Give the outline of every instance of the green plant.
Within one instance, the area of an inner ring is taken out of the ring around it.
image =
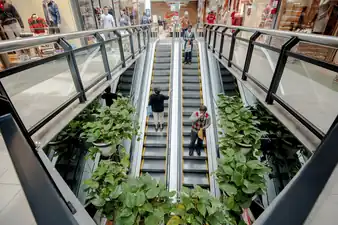
[[[111,107],[103,107],[97,110],[98,114],[95,114],[95,120],[87,122],[84,126],[84,131],[81,136],[87,137],[88,142],[102,143],[111,144],[114,148],[118,145],[124,140],[131,140],[134,135],[138,135],[139,126],[137,122],[134,118],[135,109],[130,102],[129,98],[121,97],[114,101]]]
[[[88,201],[94,205],[97,209],[101,210],[103,214],[108,218],[112,218],[114,211],[119,205],[119,203],[116,196],[121,193],[121,183],[127,181],[127,167],[122,163],[111,161],[106,160],[102,160],[99,164],[97,168],[92,175],[90,179],[86,180],[85,183],[88,187],[86,189]]]
[[[171,212],[172,212],[173,206],[171,199],[176,193],[174,192],[168,192],[164,184],[158,182],[148,174],[137,178],[131,178],[126,182],[121,184],[121,188],[119,194],[114,196],[119,201],[120,205],[116,209],[115,215],[116,217],[116,223],[120,225],[136,225],[140,224],[151,225],[158,225],[167,221]]]
[[[247,148],[256,158],[262,154],[259,150],[261,142],[261,137],[266,133],[261,131],[257,128],[258,122],[256,117],[253,116],[250,110],[246,109],[243,105],[240,98],[236,96],[232,97],[226,96],[221,94],[217,103],[219,113],[219,117],[218,121],[223,131],[220,131],[219,133],[221,137],[219,140],[219,146],[221,151],[225,151],[228,149],[233,149],[237,152],[243,148]]]
[[[204,224],[213,225],[217,225],[224,224],[231,225],[236,223],[229,216],[224,205],[220,201],[214,197],[206,190],[198,186],[191,190],[187,188],[183,187],[180,196],[180,201],[173,212],[173,215],[168,222],[167,225],[190,225],[188,224],[197,225],[206,225]]]
[[[266,132],[262,132],[258,127],[260,123],[250,110],[244,107],[239,97],[231,97],[220,95],[217,103],[219,114],[219,121],[220,126],[223,130],[219,132],[219,148],[222,155],[218,162],[218,168],[216,172],[217,180],[223,195],[223,202],[235,218],[236,222],[241,222],[241,217],[242,209],[250,207],[253,196],[262,194],[266,189],[266,185],[264,175],[271,171],[265,164],[256,159],[262,155],[260,148],[262,136],[266,135]],[[243,149],[249,149],[249,151],[243,151]]]
[[[265,180],[264,175],[271,170],[264,164],[257,160],[247,160],[247,157],[240,151],[236,152],[232,149],[228,149],[219,160],[218,164],[219,164],[218,168],[216,172],[217,180],[220,188],[224,195],[224,202],[229,210],[233,211],[238,214],[241,214],[242,209],[251,207],[252,198],[256,195],[263,194],[266,188]]]

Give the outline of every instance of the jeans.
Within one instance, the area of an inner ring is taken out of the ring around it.
[[[196,131],[192,130],[191,131],[191,136],[189,148],[189,155],[190,153],[192,154],[195,149],[197,153],[199,156],[202,148],[203,150],[203,140],[198,137],[198,133]],[[195,144],[196,142],[197,139],[197,145]]]
[[[192,52],[191,51],[189,52],[185,52],[185,60],[184,61],[188,63],[192,61]]]

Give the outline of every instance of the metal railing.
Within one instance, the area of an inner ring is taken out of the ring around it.
[[[279,87],[288,58],[290,57],[318,66],[334,72],[338,72],[338,66],[329,62],[317,59],[295,52],[291,51],[292,48],[301,42],[309,43],[324,46],[331,48],[338,48],[338,37],[318,35],[283,31],[276,30],[262,29],[244,27],[219,25],[220,24],[210,25],[205,24],[204,27],[204,33],[203,35],[207,46],[216,56],[220,60],[226,59],[228,67],[234,67],[242,73],[241,79],[245,81],[249,79],[259,87],[263,91],[266,93],[266,103],[271,105],[275,101],[280,104],[283,108],[293,116],[318,138],[322,140],[326,134],[316,126],[303,115],[291,106],[279,96],[276,93]],[[268,88],[250,73],[249,71],[255,45],[279,54],[276,66],[273,73],[271,81]],[[234,61],[235,46],[238,41],[242,41],[248,43],[244,67],[237,65]],[[264,35],[275,37],[283,37],[286,41],[280,48],[269,44],[258,41],[258,38]],[[229,54],[225,54],[224,50],[226,43],[225,37],[231,38]],[[253,33],[249,39],[244,38],[237,35],[241,32],[248,32]],[[216,44],[219,40],[219,46]]]
[[[292,47],[301,42],[311,43],[334,48],[338,48],[338,38],[334,37],[263,29],[259,29],[243,27],[218,25],[204,25],[204,31],[203,35],[208,49],[220,60],[226,60],[228,67],[233,67],[242,73],[241,79],[245,81],[249,79],[266,93],[266,103],[271,104],[275,101],[278,103],[321,140],[320,144],[313,155],[283,190],[258,218],[253,224],[262,225],[303,224],[307,220],[324,188],[337,165],[338,161],[338,154],[335,150],[337,145],[338,125],[338,115],[334,120],[331,126],[325,134],[298,112],[279,97],[276,93],[279,86],[288,57],[292,57],[311,64],[336,72],[338,72],[338,66],[331,63],[316,59],[291,51]],[[269,50],[278,53],[278,59],[269,87],[266,87],[248,72],[253,55],[254,46],[258,46]],[[243,41],[248,43],[245,59],[243,67],[236,65],[233,58],[237,41]],[[279,48],[270,44],[259,42],[257,39],[262,35],[268,35],[286,38],[286,42]],[[242,31],[253,33],[248,40],[237,35]],[[229,45],[230,49],[229,54],[223,54],[224,45]],[[216,40],[221,34],[219,46],[216,46]],[[230,37],[230,43],[225,43],[225,37]],[[325,216],[321,222],[325,223]]]
[[[39,45],[51,43],[57,43],[62,47],[64,51],[58,54],[12,67],[4,70],[0,72],[0,78],[4,78],[26,70],[63,57],[67,59],[68,67],[76,90],[74,95],[28,130],[26,128],[14,106],[1,81],[0,83],[0,129],[10,155],[35,219],[38,224],[79,224],[78,220],[73,218],[76,213],[81,213],[80,217],[84,220],[88,219],[86,224],[91,224],[93,223],[89,217],[82,212],[77,212],[73,205],[65,199],[39,155],[31,136],[69,106],[78,99],[81,104],[87,101],[87,92],[105,79],[112,80],[113,74],[129,65],[148,47],[148,43],[150,39],[150,29],[142,25],[143,29],[139,26],[124,27],[102,30],[87,31],[41,37],[29,38],[20,40],[0,42],[0,52],[16,51],[23,48],[30,48]],[[101,51],[104,73],[99,75],[92,80],[85,87],[81,78],[75,53],[88,50],[93,48],[99,48]],[[117,42],[120,56],[120,62],[115,65],[114,68],[110,68],[109,61],[106,49],[106,45],[114,41]],[[88,37],[93,35],[97,41],[91,44],[85,44],[84,46],[77,48],[72,47],[68,40]],[[130,56],[126,57],[123,39],[128,39],[128,48],[130,47]],[[106,33],[113,33],[115,37],[105,40],[101,35]],[[52,207],[42,207],[43,202],[50,202]],[[134,46],[138,46],[138,50],[135,50]],[[136,35],[136,41],[133,39]],[[52,71],[44,71],[47,73]]]
[[[105,79],[111,80],[114,73],[120,69],[126,67],[127,63],[131,62],[147,48],[147,44],[150,39],[150,26],[139,25],[135,26],[121,27],[116,28],[85,31],[39,37],[26,38],[17,40],[0,42],[0,53],[16,51],[27,48],[32,48],[46,44],[62,46],[63,51],[54,55],[14,66],[6,69],[0,72],[0,79],[5,78],[17,73],[63,58],[67,59],[68,66],[75,88],[75,93],[62,104],[31,127],[29,128],[27,136],[33,135],[40,129],[70,105],[78,99],[81,104],[87,100],[86,93],[99,83]],[[79,65],[76,58],[77,54],[88,50],[99,48],[102,58],[104,73],[100,74],[88,84],[84,86],[79,69]],[[118,52],[120,59],[118,63],[112,68],[107,53],[106,44],[117,43]],[[13,108],[14,106],[1,81],[0,83],[0,94],[10,101]],[[72,46],[70,41],[80,39],[81,42],[86,42],[83,46],[76,48]],[[26,130],[26,129],[17,112],[15,118],[21,129]],[[94,43],[88,44],[87,39],[95,39]],[[130,55],[126,57],[125,50],[129,49]],[[44,71],[47,73],[53,71]],[[106,38],[104,37],[110,37],[110,39]]]

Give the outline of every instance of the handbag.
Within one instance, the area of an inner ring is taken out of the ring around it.
[[[189,44],[187,43],[185,47],[185,52],[191,52],[191,44]]]
[[[199,139],[204,140],[204,134],[203,129],[200,129],[198,133],[198,137]]]
[[[147,106],[147,115],[148,117],[152,115],[152,110],[151,106]]]

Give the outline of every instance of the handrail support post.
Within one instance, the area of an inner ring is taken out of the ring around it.
[[[210,27],[209,30],[209,34],[208,45],[209,50],[210,48],[211,40],[211,36],[212,30],[214,26],[212,25],[208,26]]]
[[[96,36],[97,41],[101,43],[100,45],[100,49],[102,57],[104,68],[107,75],[107,80],[108,80],[112,79],[110,71],[109,62],[106,49],[104,40],[100,33],[95,33],[95,38]]]
[[[225,33],[228,29],[229,28],[224,28],[224,29],[221,33],[220,50],[219,48],[219,58],[222,59],[222,55],[224,43],[224,39]]]
[[[280,54],[277,63],[268,91],[266,98],[267,105],[268,104],[272,104],[274,99],[273,100],[273,95],[276,93],[283,74],[284,69],[287,62],[288,57],[287,52],[293,48],[299,41],[298,37],[293,37],[290,39],[282,46]]]
[[[122,63],[122,68],[125,68],[126,66],[125,56],[124,53],[122,40],[122,36],[119,31],[114,31],[114,33],[118,38],[118,42],[120,55]]]
[[[214,34],[213,47],[212,52],[215,53],[215,49],[216,43],[217,32],[220,27],[221,26],[217,26],[215,30],[214,29]]]
[[[58,41],[58,42],[63,49],[67,51],[69,51],[69,53],[67,56],[67,60],[72,77],[76,91],[79,93],[80,93],[79,99],[80,103],[84,103],[87,99],[86,98],[85,92],[81,78],[79,70],[77,64],[75,55],[73,51],[73,48],[65,39],[61,38]]]
[[[131,49],[132,59],[135,59],[135,52],[134,48],[133,33],[135,32],[133,32],[128,29],[127,28],[127,32],[128,32],[130,36],[129,37]]]
[[[248,48],[245,62],[242,75],[242,80],[247,80],[247,76],[246,73],[248,72],[250,65],[253,52],[254,48],[254,44],[253,42],[262,34],[258,31],[256,31],[250,38]]]
[[[230,68],[232,64],[231,62],[233,58],[234,51],[235,47],[236,39],[237,34],[241,31],[238,29],[237,29],[233,32],[232,37],[230,49],[229,56],[228,65]]]

